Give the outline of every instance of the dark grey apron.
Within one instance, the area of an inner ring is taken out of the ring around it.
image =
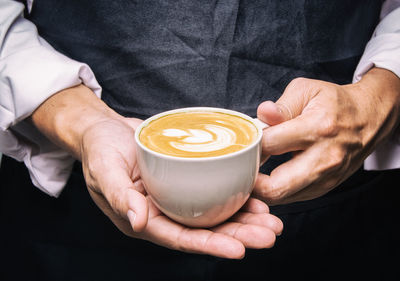
[[[254,116],[259,103],[265,100],[277,100],[290,80],[302,76],[343,84],[350,83],[356,65],[378,21],[381,1],[366,0],[260,1],[177,1],[155,0],[124,1],[96,0],[66,1],[36,0],[30,18],[38,27],[40,34],[53,46],[66,55],[90,65],[103,89],[103,101],[122,115],[143,118],[170,109],[189,106],[213,106],[234,109]],[[332,192],[315,200],[270,208],[284,221],[285,230],[273,249],[249,251],[243,261],[229,261],[206,256],[190,255],[169,250],[145,242],[124,237],[97,208],[87,194],[80,167],[77,162],[68,184],[59,199],[50,198],[33,187],[23,166],[6,157],[1,169],[0,178],[8,178],[7,186],[2,185],[0,217],[9,226],[2,234],[2,243],[9,257],[3,276],[21,276],[21,280],[247,280],[258,278],[281,280],[333,280],[345,273],[356,280],[373,277],[380,272],[390,277],[394,269],[389,266],[393,256],[398,254],[398,239],[392,228],[395,213],[399,209],[394,199],[399,179],[399,171],[367,172],[361,170]],[[267,173],[290,156],[286,155],[270,159],[262,170]],[[380,261],[385,262],[386,267],[376,266]],[[15,265],[24,270],[11,271]]]

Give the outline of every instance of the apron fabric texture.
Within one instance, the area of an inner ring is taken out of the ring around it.
[[[117,1],[63,0],[57,1],[42,0],[35,1],[30,19],[38,26],[40,34],[54,47],[71,58],[87,63],[93,70],[103,90],[102,99],[112,108],[124,116],[145,118],[160,112],[181,107],[198,106],[209,106],[233,109],[255,117],[258,104],[266,100],[277,100],[291,80],[297,77],[307,77],[344,84],[350,83],[357,63],[378,21],[381,2],[376,0],[340,1],[305,0],[277,1],[252,0],[244,1],[169,1],[161,0]],[[288,159],[289,155],[271,158],[263,169],[267,172]]]
[[[70,57],[89,64],[103,89],[102,99],[112,108],[124,116],[144,118],[169,109],[191,106],[212,106],[234,109],[255,117],[258,104],[266,100],[277,100],[289,82],[296,77],[314,78],[341,84],[350,83],[357,63],[378,21],[381,1],[356,0],[226,1],[190,1],[140,0],[136,1],[80,0],[35,0],[30,18],[38,27],[39,33],[55,48]],[[87,193],[80,166],[77,162],[68,183],[58,200],[47,196],[33,186],[23,165],[5,157],[0,172],[0,217],[5,227],[0,232],[1,248],[6,261],[0,267],[0,280],[250,280],[258,278],[265,280],[336,280],[344,275],[355,280],[391,280],[395,272],[394,261],[399,260],[398,232],[393,226],[397,223],[399,206],[396,202],[400,177],[399,171],[367,172],[361,169],[333,191],[318,199],[279,206],[271,207],[271,211],[283,220],[285,228],[273,249],[247,251],[246,257],[240,262],[173,251],[142,241],[125,237],[94,204]],[[289,158],[289,154],[272,158],[261,168],[266,173]]]

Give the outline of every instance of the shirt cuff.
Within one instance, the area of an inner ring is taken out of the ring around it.
[[[384,170],[395,169],[400,168],[400,147],[399,143],[392,139],[389,139],[387,142],[380,146],[365,160],[364,165],[364,170]]]
[[[354,73],[353,82],[358,82],[365,73],[375,66],[387,69],[391,71],[395,74],[400,77],[400,8],[397,8],[386,16],[377,27],[371,39],[366,46],[364,53]]]
[[[56,197],[61,193],[70,175],[74,159],[66,152],[52,143],[36,129],[32,123],[24,119],[32,114],[35,109],[49,97],[62,90],[82,83],[89,87],[99,98],[101,94],[101,88],[90,68],[85,64],[70,59],[51,48],[46,42],[42,41],[42,45],[26,49],[7,57],[7,65],[2,67],[0,81],[0,90],[2,94],[0,108],[0,151],[5,154],[19,161],[23,161],[28,169],[33,184],[41,190],[50,195]]]
[[[395,74],[400,78],[400,7],[386,16],[377,27],[372,38],[367,45],[363,55],[354,73],[353,82],[358,82],[366,72],[367,73],[373,66],[389,70]],[[400,168],[400,127],[394,133],[388,141],[381,144],[375,150],[364,162],[364,169],[369,170],[379,170],[396,169]]]

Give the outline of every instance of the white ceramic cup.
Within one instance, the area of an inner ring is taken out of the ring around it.
[[[259,121],[239,112],[220,108],[202,107],[192,107],[167,111],[153,116],[143,122],[137,129],[135,135],[137,146],[137,159],[142,178],[147,192],[156,206],[166,215],[176,221],[191,227],[210,227],[218,224],[227,219],[240,209],[249,197],[254,186],[260,163],[262,130],[266,125]],[[247,120],[257,126],[258,134],[256,140],[245,148],[239,151],[219,156],[198,158],[190,158],[171,156],[159,153],[149,149],[140,142],[139,136],[142,129],[152,121],[166,115],[190,111],[217,112],[238,116]]]

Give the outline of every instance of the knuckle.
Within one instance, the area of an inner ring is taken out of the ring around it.
[[[302,77],[296,77],[298,78],[294,78],[289,84],[289,87],[300,87],[304,86],[309,83],[309,79]]]
[[[261,193],[262,198],[268,201],[273,202],[277,201],[283,198],[284,197],[284,193],[282,189],[277,188],[273,186],[269,186],[271,187],[264,187]]]
[[[319,136],[326,138],[331,138],[337,135],[339,131],[339,127],[338,125],[337,118],[336,118],[330,114],[327,113],[322,115],[324,116],[320,118],[318,118],[318,132]]]
[[[327,160],[327,170],[336,170],[342,167],[345,161],[346,152],[341,148],[339,147],[332,147],[329,151]]]
[[[268,199],[274,202],[279,200],[283,198],[283,193],[281,191],[275,190],[269,193],[269,197]]]
[[[306,90],[309,89],[314,86],[314,80],[302,77],[296,77],[298,78],[294,78],[287,86],[285,92],[287,92],[298,95],[299,93],[303,93],[303,94],[308,91]]]

